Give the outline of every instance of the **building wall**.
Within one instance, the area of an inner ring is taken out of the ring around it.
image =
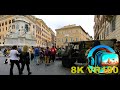
[[[36,40],[37,40],[36,45],[42,47],[46,47],[48,42],[49,44],[52,40],[51,39],[51,33],[48,26],[46,25],[44,21],[33,16],[29,15],[22,15],[23,17],[23,19],[25,19],[30,23],[30,27],[29,27],[32,34],[33,35],[35,36]],[[12,25],[12,20],[16,18],[18,18],[16,17],[20,15],[3,15],[1,16],[0,17],[0,46],[4,46],[4,37],[6,37],[6,33],[8,32],[8,28]],[[7,25],[5,25],[5,23],[7,20]],[[2,23],[4,23],[4,24],[2,27]],[[11,21],[11,23],[8,22]],[[12,30],[14,31],[16,29]],[[15,28],[17,27],[13,27]]]
[[[56,43],[55,38],[56,38],[55,34],[50,27],[49,29],[51,33],[51,41],[50,46],[53,47],[51,46],[56,46]]]
[[[1,43],[0,46],[4,46],[3,42],[4,44],[4,38],[6,37],[6,33],[7,33],[10,27],[10,25],[14,32],[16,28],[16,26],[12,26],[12,22],[13,24],[12,20],[15,20],[13,19],[18,18],[16,17],[20,15],[6,15],[6,17],[4,18],[1,17],[0,20],[0,38],[1,36],[0,43]],[[36,25],[27,18],[25,17],[23,18],[27,20],[31,23],[30,27],[30,31],[34,31],[36,29],[32,26]],[[8,23],[6,24],[5,25],[6,22]],[[4,25],[2,25],[3,23],[4,23]],[[34,35],[34,34],[33,33],[33,35]]]
[[[68,27],[70,26],[67,27],[67,26],[62,27],[64,28],[56,29],[56,46],[59,47],[65,47],[66,42],[72,42],[81,41],[85,40],[84,41],[89,39],[87,38],[88,36],[86,32],[80,27],[82,26],[76,26],[70,27],[72,26]]]
[[[43,23],[42,24],[42,46],[44,47],[48,46],[48,43],[51,42],[51,33],[48,27]]]
[[[41,25],[40,27],[37,23],[36,26],[36,35],[35,36],[37,40],[36,44],[37,42],[37,46],[41,46],[42,45],[41,42],[41,32],[42,34]]]
[[[6,34],[8,31],[12,23],[13,18],[14,19],[12,15],[11,16],[5,16],[5,17],[3,16],[3,17],[0,17],[0,46],[3,46],[4,45],[4,37],[6,37]],[[4,18],[3,17],[4,17]]]
[[[45,23],[43,20],[38,19],[36,23],[39,27],[39,30],[36,29],[36,33],[37,45],[43,47],[49,46],[49,44],[52,40],[51,41],[52,36],[51,38],[51,32],[49,28]]]
[[[115,39],[120,40],[120,15],[114,15],[112,19],[109,21],[105,18],[105,15],[97,15],[99,16],[98,18],[96,14],[95,19],[94,32],[94,36],[96,40],[98,36],[99,41],[100,40],[109,39]],[[112,22],[114,21],[115,25],[115,30],[113,30],[113,26],[114,27]],[[107,17],[109,17],[108,14]],[[99,28],[96,27],[99,26]],[[114,19],[115,17],[115,21]]]
[[[108,25],[109,27],[109,33],[108,38],[112,39],[110,38],[117,38],[115,39],[120,40],[120,15],[117,15],[116,18],[115,25],[115,29],[112,33],[110,26],[110,24]]]

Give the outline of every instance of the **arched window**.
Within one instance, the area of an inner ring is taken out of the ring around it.
[[[9,24],[11,24],[11,20],[9,20]]]
[[[4,26],[4,23],[2,23],[2,26]]]
[[[6,20],[5,25],[7,25],[7,21]]]

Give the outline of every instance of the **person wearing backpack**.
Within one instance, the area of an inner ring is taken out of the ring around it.
[[[54,62],[56,54],[56,49],[53,45],[50,51],[51,51],[51,58],[53,62]]]
[[[42,49],[41,47],[40,58],[40,59],[43,64],[45,54],[44,53],[43,47]]]
[[[50,55],[50,51],[48,46],[45,51],[45,55],[44,53],[45,57],[45,65],[47,65],[48,66],[50,62],[49,63]]]

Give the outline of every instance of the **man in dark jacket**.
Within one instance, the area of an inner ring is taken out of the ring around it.
[[[50,61],[50,57],[51,53],[49,49],[49,47],[47,47],[45,51],[45,65],[47,65],[48,66],[50,62],[49,59]]]

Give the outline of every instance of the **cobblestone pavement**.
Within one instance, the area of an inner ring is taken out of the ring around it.
[[[31,61],[30,67],[32,74],[30,75],[85,75],[85,73],[83,74],[77,73],[79,74],[73,74],[71,73],[71,69],[65,68],[62,66],[62,64],[61,60],[55,60],[54,64],[52,61],[49,66],[45,66],[45,63],[41,63],[40,65],[37,65],[33,62],[35,61]],[[0,56],[0,75],[9,75],[10,65],[8,64],[4,64],[5,58],[4,56]],[[18,75],[18,70],[16,65],[14,65],[14,67],[13,71],[14,75]],[[23,73],[23,75],[27,75],[28,74],[26,66],[25,67]],[[120,76],[120,71],[119,74]],[[86,75],[88,75],[87,73]]]
[[[37,65],[33,62],[35,61],[31,61],[30,68],[33,76],[34,75],[72,75],[70,71],[70,69],[62,67],[61,61],[59,60],[57,60],[53,63],[52,61],[51,64],[49,66],[45,66],[45,64],[43,63],[39,64],[41,65]],[[0,56],[0,75],[9,75],[10,65],[8,64],[4,64],[5,58],[6,57]],[[18,70],[16,65],[14,65],[14,67],[13,71],[14,75],[18,75]],[[23,75],[27,75],[28,73],[26,67],[26,65],[23,73]]]

